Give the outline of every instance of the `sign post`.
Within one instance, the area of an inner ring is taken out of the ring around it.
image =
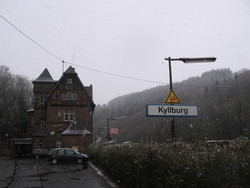
[[[176,107],[173,104],[176,103],[180,103],[178,99],[174,93],[173,90],[172,78],[171,61],[181,61],[185,63],[199,63],[199,62],[203,63],[208,62],[212,62],[216,61],[216,58],[214,57],[210,57],[192,58],[174,58],[168,57],[170,58],[165,58],[165,60],[168,60],[169,66],[169,75],[170,85],[170,93],[168,98],[165,103],[169,103],[173,105],[171,109],[175,109],[177,111]],[[172,138],[175,138],[175,122],[173,114],[172,113],[171,130],[172,134]],[[189,109],[188,111],[190,111]]]

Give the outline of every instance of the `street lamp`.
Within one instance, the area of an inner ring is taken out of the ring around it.
[[[181,61],[185,63],[204,63],[215,62],[216,60],[216,58],[214,57],[208,57],[192,58],[174,58],[168,57],[170,58],[165,58],[165,60],[168,60],[169,64],[169,70],[170,86],[170,91],[174,90],[173,89],[172,80],[172,78],[171,61]],[[175,124],[174,117],[172,117],[171,126],[171,130],[172,138],[173,138],[177,137],[175,135]]]
[[[111,118],[107,118],[107,134],[106,139],[107,137],[107,142],[108,144],[111,139],[110,133],[109,122],[110,120],[114,120],[127,119],[127,117],[113,117]]]

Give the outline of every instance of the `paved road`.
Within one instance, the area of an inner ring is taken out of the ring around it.
[[[0,163],[0,171],[0,187],[19,188],[67,188],[79,188],[77,187],[86,188],[110,188],[112,187],[105,178],[97,174],[97,171],[89,164],[87,168],[81,165],[73,164],[63,164],[53,165],[48,163],[46,159],[33,159],[9,160],[0,160],[3,163]],[[17,168],[14,171],[14,166]],[[3,173],[6,176],[1,176]]]
[[[1,188],[5,187],[9,187],[8,186],[12,180],[13,174],[15,171],[15,162],[14,160],[10,160],[9,157],[0,157],[0,186]]]

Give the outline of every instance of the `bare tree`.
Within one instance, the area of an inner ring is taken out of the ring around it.
[[[11,137],[21,136],[25,136],[25,132],[27,124],[27,114],[26,112],[31,105],[32,91],[32,84],[28,79],[24,77],[19,75],[15,75],[11,73],[8,67],[2,65],[0,68],[0,140],[4,143]]]

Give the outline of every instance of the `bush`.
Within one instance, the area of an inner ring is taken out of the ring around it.
[[[230,142],[230,145],[220,145],[204,143],[188,144],[181,141],[167,143],[165,144],[141,145],[105,145],[98,143],[92,144],[90,151],[90,157],[93,163],[101,169],[102,169],[104,173],[121,187],[153,188],[154,187],[158,188],[169,187],[246,187],[250,185],[250,171],[249,142],[247,138],[243,138]]]

